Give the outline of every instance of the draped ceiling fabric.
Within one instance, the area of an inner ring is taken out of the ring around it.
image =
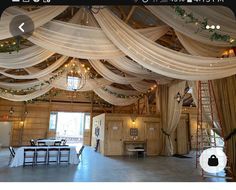
[[[192,35],[193,26],[186,25],[184,32],[177,29],[183,28],[182,23],[173,19],[168,18],[165,25],[140,29],[133,29],[105,8],[93,15],[85,9],[80,9],[69,22],[65,22],[57,20],[52,20],[68,7],[46,7],[28,12],[22,9],[16,7],[10,8],[5,12],[4,18],[0,24],[0,39],[4,39],[9,37],[9,31],[7,24],[13,16],[22,13],[28,14],[34,21],[36,29],[29,40],[36,45],[22,50],[18,53],[13,52],[12,56],[5,53],[0,53],[0,73],[6,76],[17,79],[38,79],[33,81],[22,83],[25,86],[31,86],[40,82],[39,80],[51,77],[50,72],[54,72],[62,63],[54,64],[43,70],[23,76],[10,74],[4,69],[14,69],[23,68],[28,71],[38,64],[46,60],[57,53],[62,55],[62,59],[68,57],[87,59],[94,64],[95,69],[106,79],[108,86],[113,82],[119,82],[125,84],[131,84],[133,88],[140,92],[144,93],[149,89],[151,84],[141,80],[146,79],[154,80],[159,84],[166,84],[171,82],[173,78],[188,80],[204,80],[215,79],[230,76],[236,73],[236,57],[221,59],[215,57],[221,53],[223,48],[227,45],[216,42],[208,41],[210,35],[201,33]],[[175,51],[157,44],[155,41],[164,35],[170,30],[170,27],[174,28],[179,39],[187,51],[194,55],[189,55]],[[209,12],[214,13],[221,18],[225,18],[227,22],[222,24],[225,28],[224,32],[234,37],[235,33],[231,28],[231,24],[226,23],[232,20],[232,16],[226,9],[221,9],[222,15],[218,13],[216,8],[210,8]],[[124,73],[124,76],[118,75],[102,65],[100,59],[105,60]],[[0,86],[9,88],[11,87],[20,88],[18,83],[11,84],[7,87],[7,82],[1,82]],[[146,7],[157,16],[158,11],[152,7]],[[108,94],[101,88],[97,91],[101,95]],[[205,15],[215,22],[218,18],[209,15]],[[90,26],[86,26],[82,25],[86,19]],[[201,9],[196,11],[196,15],[201,15]],[[205,41],[209,43],[204,50]],[[109,94],[109,97],[117,98]],[[160,20],[162,12],[160,10]],[[211,50],[212,54],[208,54]],[[167,8],[163,7],[164,11]],[[117,103],[122,101],[115,101]]]
[[[186,80],[210,80],[230,76],[236,74],[236,57],[228,58],[214,58],[198,56],[188,55],[169,49],[158,44],[150,40],[141,34],[134,30],[113,14],[107,9],[102,9],[99,13],[94,15],[97,20],[103,31],[112,42],[123,52],[128,56],[144,67],[157,73],[168,77]]]
[[[230,77],[213,81],[213,84],[216,96],[216,100],[218,103],[218,107],[221,118],[222,123],[222,127],[224,134],[223,138],[225,139],[227,155],[230,163],[230,166],[233,171],[234,176],[236,176],[236,136],[234,135],[229,135],[234,131],[236,130],[236,98],[235,100],[236,94],[236,76],[231,76],[233,77]]]
[[[64,11],[66,10],[67,6],[46,6],[39,9],[29,12],[27,12],[27,15],[33,20],[35,28],[37,28],[47,23],[54,18]],[[8,27],[11,21],[14,17],[15,16],[26,12],[21,9],[13,7],[12,7],[6,10],[1,19],[0,26],[0,40],[12,37]]]
[[[192,39],[202,43],[204,44],[216,46],[221,47],[231,47],[230,43],[219,41],[214,41],[210,40],[210,32],[206,30],[202,30],[202,31],[196,33],[197,29],[195,23],[190,24],[186,24],[184,19],[183,19],[175,13],[175,10],[169,6],[147,6],[145,7],[149,10],[156,16],[168,25],[177,31],[187,36]],[[189,6],[183,8],[189,13],[193,13],[195,17],[200,18],[198,19],[203,20],[203,18],[207,18],[209,23],[209,25],[220,25],[221,27],[221,33],[224,34],[230,35],[231,37],[235,39],[236,37],[236,23],[235,18],[232,17],[232,14],[222,14],[221,9],[222,11],[222,8],[218,6],[218,8],[215,8],[203,6]],[[226,12],[232,12],[229,8]],[[184,30],[183,28],[184,25]]]

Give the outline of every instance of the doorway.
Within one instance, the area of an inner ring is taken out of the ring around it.
[[[0,122],[0,145],[3,147],[9,147],[10,145],[11,135],[12,123],[10,122]]]
[[[56,139],[66,139],[67,143],[67,144],[77,146],[82,146],[84,141],[84,131],[89,129],[90,127],[90,114],[88,113],[74,112],[51,112],[50,117],[50,121],[49,130],[54,130]]]

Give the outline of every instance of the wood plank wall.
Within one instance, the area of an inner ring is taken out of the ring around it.
[[[98,151],[107,156],[114,156],[123,155],[127,154],[126,149],[124,142],[129,141],[146,142],[147,155],[151,156],[160,155],[162,146],[162,135],[160,127],[160,119],[158,115],[152,115],[147,116],[141,115],[136,118],[135,122],[135,126],[133,126],[130,114],[102,114],[93,118],[92,144],[95,148],[96,143],[96,139],[100,139],[100,147]],[[190,150],[188,116],[187,114],[183,114],[176,130],[173,134],[172,138],[174,149],[174,153],[183,154],[187,154]],[[130,128],[134,127],[138,129],[138,136],[134,141],[130,135]],[[100,128],[100,133],[98,137],[96,137],[95,132],[96,127]]]
[[[56,133],[48,130],[49,126],[49,122],[50,112],[54,111],[75,112],[90,112],[91,108],[91,104],[87,103],[60,103],[52,102],[54,103],[44,102],[38,102],[31,104],[26,105],[22,102],[13,102],[1,99],[0,100],[0,121],[12,122],[11,145],[16,146],[29,145],[29,140],[32,138],[36,139],[41,138],[53,137]],[[101,108],[94,106],[93,110],[95,115],[101,114],[104,111]],[[90,143],[90,131],[87,131],[87,135],[85,137],[85,142]],[[9,112],[12,106],[14,113],[11,115]],[[28,114],[26,115],[24,114],[27,109]],[[8,118],[5,117],[8,116]]]

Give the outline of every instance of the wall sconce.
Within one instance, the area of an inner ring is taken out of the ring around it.
[[[20,121],[19,125],[20,124],[19,126],[21,127],[24,127],[24,121]]]
[[[189,87],[186,87],[184,91],[184,95],[183,93],[182,97],[179,91],[174,98],[175,98],[178,103],[179,103],[183,100],[185,96],[188,92],[190,89]]]
[[[10,108],[9,112],[11,115],[14,113],[14,110],[12,106],[11,109]]]
[[[179,104],[181,102],[182,98],[182,97],[179,92],[178,92],[175,97],[176,100]]]
[[[132,124],[135,125],[137,123],[134,121],[132,121]]]
[[[131,117],[133,128],[136,123],[136,115],[133,114]]]

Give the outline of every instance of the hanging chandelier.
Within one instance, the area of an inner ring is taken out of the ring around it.
[[[83,88],[85,85],[87,81],[88,76],[88,72],[84,65],[79,62],[79,60],[77,60],[73,59],[70,64],[70,68],[68,69],[67,76],[67,89],[73,91],[77,91]],[[68,67],[67,65],[64,66]]]

